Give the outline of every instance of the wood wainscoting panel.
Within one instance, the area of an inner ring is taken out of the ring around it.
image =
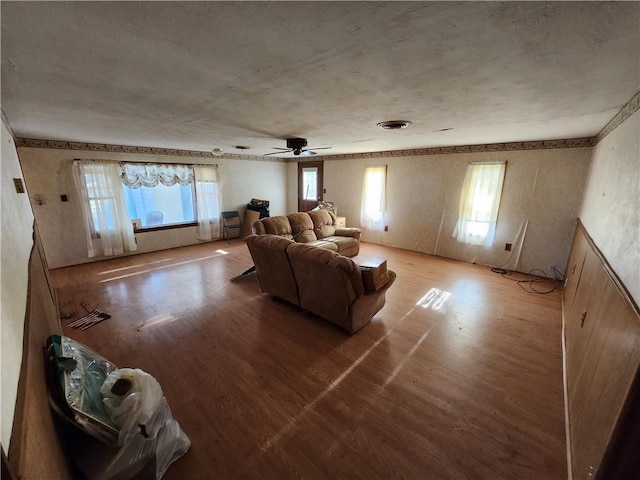
[[[620,442],[619,436],[623,430],[636,431],[638,426],[629,425],[628,405],[630,392],[637,388],[637,379],[640,362],[640,316],[636,307],[597,248],[592,242],[584,228],[579,223],[573,245],[578,251],[572,251],[567,271],[572,269],[572,262],[579,264],[579,258],[584,257],[584,264],[572,299],[570,290],[565,298],[565,330],[570,440],[572,459],[573,479],[593,478],[610,479],[609,473],[613,466],[621,462],[632,464],[625,449],[619,448]],[[589,247],[584,255],[581,250],[585,244]]]
[[[53,414],[48,401],[48,391],[45,376],[44,343],[50,335],[61,333],[56,294],[53,289],[42,247],[36,230],[35,241],[29,263],[29,275],[28,298],[24,332],[23,355],[10,448],[8,454],[9,464],[13,473],[20,479],[67,479],[72,478],[60,443],[55,428]]]
[[[576,229],[570,253],[565,271],[566,280],[563,295],[565,315],[570,314],[573,305],[576,292],[581,276],[586,255],[589,248],[589,242],[580,229]]]

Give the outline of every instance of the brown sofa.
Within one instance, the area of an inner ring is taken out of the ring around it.
[[[294,241],[277,235],[249,235],[245,240],[254,262],[262,291],[287,301],[319,316],[341,327],[350,333],[354,333],[367,324],[376,313],[384,307],[386,291],[395,281],[396,275],[392,270],[387,272],[388,280],[386,285],[374,292],[366,292],[364,287],[360,270],[356,263],[351,259],[329,250]]]
[[[297,243],[302,243],[336,252],[343,256],[352,257],[358,255],[361,232],[359,228],[342,228],[336,227],[337,219],[331,211],[324,209],[308,212],[299,212],[281,216],[268,217],[255,221],[252,226],[253,233],[257,235],[271,234],[281,236]]]

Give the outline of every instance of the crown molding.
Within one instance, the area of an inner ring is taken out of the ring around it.
[[[72,150],[125,153],[164,155],[188,157],[207,158],[217,159],[224,158],[236,160],[249,160],[271,162],[285,162],[284,158],[278,158],[249,155],[225,154],[221,156],[214,155],[210,152],[202,151],[133,146],[92,143],[49,140],[22,138],[16,138],[16,147],[41,148]]]
[[[215,156],[210,152],[187,150],[132,146],[76,142],[22,138],[16,138],[16,147],[42,148],[123,153],[164,155],[215,159],[224,158],[235,160],[246,160],[275,162],[294,163],[318,160],[326,161],[415,156],[452,154],[530,150],[590,147],[595,146],[596,137],[585,137],[586,138],[503,143],[459,146],[436,147],[347,154],[329,155],[321,155],[312,157],[294,158],[269,157],[250,155],[225,154],[221,156]]]
[[[595,144],[595,137],[585,137],[586,138],[539,141],[518,142],[474,145],[460,146],[436,147],[417,149],[398,150],[375,152],[334,155],[323,155],[320,157],[306,157],[303,159],[289,159],[289,161],[298,162],[314,161],[315,159],[330,160],[343,160],[376,158],[434,155],[490,152],[549,149],[591,147]]]
[[[640,109],[640,90],[613,118],[596,136],[596,144],[598,143],[633,114]]]

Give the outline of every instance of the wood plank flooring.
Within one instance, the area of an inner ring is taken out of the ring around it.
[[[54,270],[52,276],[59,293],[61,314],[72,314],[62,325],[85,313],[80,303],[108,312],[113,317],[85,331],[64,328],[65,334],[90,346],[120,367],[139,367],[159,380],[173,413],[193,443],[188,453],[169,468],[166,479],[563,479],[567,478],[562,387],[561,294],[531,295],[486,267],[364,243],[359,257],[387,258],[388,268],[397,272],[397,281],[388,292],[386,305],[363,330],[351,336],[329,323],[261,293],[255,275],[232,282],[228,280],[253,264],[243,241],[217,242]]]

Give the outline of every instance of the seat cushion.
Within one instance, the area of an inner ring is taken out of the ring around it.
[[[352,237],[334,236],[326,236],[321,241],[334,243],[337,247],[337,250],[341,255],[349,257],[357,255],[359,251],[359,242],[356,238]]]
[[[338,246],[335,242],[320,240],[317,240],[313,241],[304,243],[309,246],[312,246],[336,252],[340,251]]]

